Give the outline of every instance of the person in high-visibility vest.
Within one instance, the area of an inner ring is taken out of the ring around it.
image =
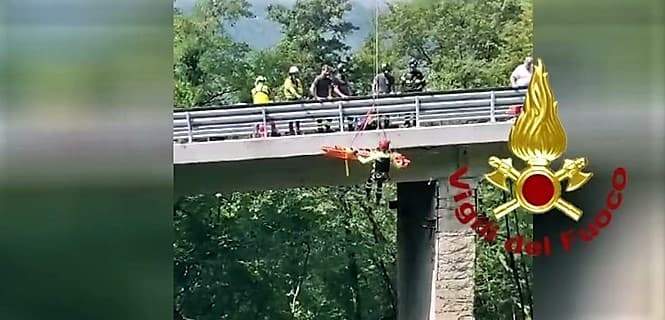
[[[255,81],[254,87],[251,91],[252,96],[254,104],[265,104],[271,102],[270,97],[271,92],[269,88],[266,84],[266,78],[262,76],[258,76]]]
[[[283,91],[285,98],[289,101],[298,101],[303,99],[304,90],[302,81],[299,76],[300,72],[298,66],[291,66],[289,70],[289,75],[285,80],[283,86]],[[289,134],[292,135],[301,134],[300,125],[300,121],[295,121],[295,130],[294,127],[294,122],[290,120],[289,125]]]
[[[289,73],[287,78],[285,79],[283,87],[284,95],[288,101],[295,101],[299,100],[303,98],[303,86],[302,81],[299,76],[300,72],[298,66],[291,66],[289,69]]]

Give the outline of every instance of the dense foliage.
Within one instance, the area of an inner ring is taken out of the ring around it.
[[[533,279],[532,267],[534,258],[524,255],[506,253],[503,247],[504,241],[519,234],[531,239],[533,232],[531,216],[519,209],[517,214],[510,214],[497,223],[502,227],[496,243],[491,243],[478,239],[476,243],[475,282],[475,296],[474,313],[477,319],[513,319],[513,314],[518,319],[532,319],[533,308],[531,286]],[[510,199],[508,195],[484,180],[479,183],[477,190],[478,194],[477,203],[478,211],[486,216],[490,216],[491,210]]]
[[[396,301],[394,283],[396,246],[395,215],[384,206],[371,208],[364,200],[365,194],[354,187],[320,187],[223,195],[201,195],[181,198],[176,205],[174,216],[176,237],[175,248],[175,283],[177,312],[189,318],[203,319],[394,319]]]
[[[351,9],[350,0],[297,0],[293,6],[273,5],[268,6],[268,17],[280,26],[283,36],[275,47],[263,50],[252,50],[247,44],[234,42],[227,29],[240,19],[254,16],[246,0],[199,0],[192,13],[186,15],[175,9],[174,34],[175,107],[185,107],[250,101],[249,91],[256,76],[261,75],[266,77],[270,86],[277,89],[283,81],[289,66],[299,65],[306,83],[310,83],[318,73],[322,64],[346,63],[356,92],[360,94],[368,94],[376,65],[387,61],[394,66],[396,75],[405,72],[407,61],[412,57],[418,59],[429,80],[431,90],[452,89],[508,85],[510,72],[532,51],[532,17],[531,2],[526,0],[448,1],[392,1],[379,18],[379,57],[375,60],[376,44],[374,31],[362,47],[353,52],[345,42],[346,37],[358,28],[343,19]]]
[[[355,187],[320,187],[220,195],[194,195],[178,199],[174,209],[175,236],[175,307],[177,316],[196,319],[395,319],[395,215],[384,206],[374,207],[364,201],[364,191]],[[368,93],[375,68],[375,41],[373,33],[363,46],[353,51],[344,41],[357,28],[344,20],[351,7],[350,0],[297,0],[293,6],[272,5],[268,9],[268,17],[281,26],[283,37],[275,47],[256,51],[246,44],[234,41],[227,29],[241,19],[254,16],[247,0],[198,0],[190,15],[174,10],[174,107],[188,107],[249,101],[253,80],[258,75],[264,75],[272,88],[280,86],[290,65],[299,64],[306,84],[312,80],[323,63],[347,62],[357,94]],[[393,1],[380,17],[378,63],[389,62],[396,67],[395,74],[403,72],[410,57],[419,58],[433,90],[507,85],[510,72],[532,49],[531,3],[525,0],[447,1]],[[476,319],[509,319],[530,313],[529,291],[531,260],[506,255],[500,242],[492,245],[478,240],[476,263]],[[485,184],[480,185],[479,206],[482,212],[503,202],[504,194]],[[529,221],[512,215],[502,222],[502,236],[506,237],[506,220],[512,232],[531,233]]]

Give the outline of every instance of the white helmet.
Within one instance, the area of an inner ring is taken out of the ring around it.
[[[299,73],[299,68],[296,66],[291,66],[289,69],[289,74],[295,74]]]

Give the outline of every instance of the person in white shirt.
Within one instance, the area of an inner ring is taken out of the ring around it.
[[[525,58],[524,63],[517,66],[513,72],[510,77],[511,85],[513,87],[524,87],[528,86],[531,79],[533,68],[533,59],[530,57]]]

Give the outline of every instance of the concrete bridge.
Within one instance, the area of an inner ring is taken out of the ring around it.
[[[361,183],[367,178],[368,168],[355,163],[350,166],[351,175],[346,178],[343,161],[322,156],[321,145],[336,145],[372,148],[383,135],[392,140],[392,146],[412,159],[412,167],[399,171],[395,170],[390,174],[398,187],[398,273],[397,278],[398,300],[398,320],[413,320],[472,319],[474,290],[473,275],[475,251],[474,234],[455,220],[451,192],[448,187],[448,176],[462,165],[470,165],[469,179],[476,180],[489,170],[487,160],[490,155],[508,155],[506,144],[512,123],[508,108],[523,103],[524,89],[497,88],[488,90],[461,91],[378,97],[364,97],[347,100],[254,106],[227,106],[174,113],[174,161],[175,195],[203,192],[226,192],[315,185],[348,185]],[[415,118],[416,126],[365,131],[348,131],[344,119],[375,113],[390,117],[392,124]],[[251,138],[256,123],[268,126],[271,122],[280,131],[288,130],[288,122],[299,121],[306,131],[303,135]],[[324,133],[306,132],[315,130],[319,119],[329,119],[334,132]],[[428,221],[434,221],[433,228],[427,228]]]

